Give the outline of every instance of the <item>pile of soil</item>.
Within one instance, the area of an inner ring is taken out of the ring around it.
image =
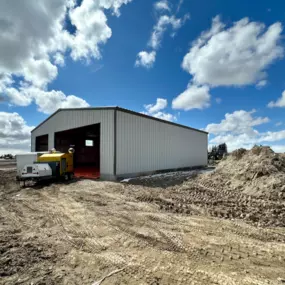
[[[260,147],[256,146],[250,150],[240,149],[234,152],[226,158],[222,160],[214,171],[193,174],[184,182],[171,187],[157,189],[145,187],[143,183],[145,179],[140,179],[143,187],[135,194],[138,200],[157,204],[161,210],[186,215],[204,215],[233,220],[243,220],[251,224],[264,227],[273,227],[271,226],[285,227],[285,155],[275,153],[268,147]],[[152,180],[159,180],[155,176]],[[156,185],[159,185],[159,181],[156,181]]]
[[[186,190],[187,194],[182,195],[188,204],[187,211],[193,212],[190,205],[198,206],[198,210],[209,215],[229,219],[241,219],[260,226],[285,226],[285,155],[276,153],[268,147],[256,146],[250,150],[238,149],[220,162],[215,171],[198,175],[195,179],[191,179],[182,186],[175,189],[182,193]]]
[[[236,190],[245,194],[262,198],[267,198],[277,200],[285,198],[285,155],[276,153],[269,147],[255,146],[251,150],[239,149],[220,162],[215,171],[207,175],[200,176],[200,182],[201,182],[215,188],[231,190]]]

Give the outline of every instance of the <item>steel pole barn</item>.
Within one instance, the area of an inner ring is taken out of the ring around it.
[[[165,170],[171,170],[207,166],[208,133],[204,131],[149,116],[118,107],[98,107],[96,108],[59,109],[34,129],[31,136],[31,152],[38,152],[48,151],[54,148],[58,151],[65,152],[71,147],[75,148],[74,159],[75,168],[78,173],[89,174],[107,180],[136,176],[144,174],[149,174]]]

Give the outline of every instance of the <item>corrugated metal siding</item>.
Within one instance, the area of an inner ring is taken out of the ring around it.
[[[35,138],[41,135],[48,134],[49,136],[48,144],[50,149],[54,147],[54,133],[57,132],[66,130],[85,126],[98,123],[101,123],[100,150],[100,170],[102,174],[106,174],[113,175],[114,139],[114,110],[62,110],[56,114],[47,121],[32,133],[31,151],[35,151]]]
[[[117,175],[129,174],[167,169],[207,165],[207,153],[208,139],[207,134],[175,126],[119,111],[118,110],[117,115]]]

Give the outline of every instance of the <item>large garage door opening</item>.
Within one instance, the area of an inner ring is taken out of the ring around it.
[[[100,124],[95,124],[88,126],[55,133],[55,146],[56,150],[63,152],[67,152],[70,147],[75,148],[74,159],[75,176],[79,177],[83,177],[96,178],[100,177]]]

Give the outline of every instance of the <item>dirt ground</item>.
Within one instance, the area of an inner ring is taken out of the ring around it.
[[[86,180],[74,181],[69,184],[59,184],[43,185],[32,188],[19,188],[14,179],[15,171],[0,171],[0,284],[87,284],[91,285],[106,284],[150,284],[154,285],[179,284],[256,284],[285,284],[285,236],[284,221],[284,200],[268,199],[254,197],[238,192],[226,193],[226,188],[217,190],[198,175],[177,175],[177,179],[161,176],[119,183]],[[211,173],[203,173],[203,177],[211,176]]]
[[[11,169],[16,169],[16,160],[14,159],[10,159],[8,160],[4,159],[0,159],[0,170]]]

